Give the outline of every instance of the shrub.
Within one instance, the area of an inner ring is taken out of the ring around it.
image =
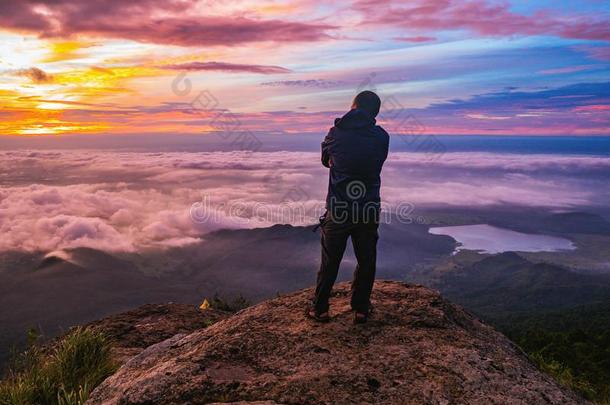
[[[220,298],[217,293],[210,302],[210,306],[215,309],[230,312],[237,312],[250,306],[252,304],[240,294],[239,296],[231,300]]]
[[[575,377],[574,373],[572,369],[557,361],[552,359],[547,359],[539,352],[534,352],[529,355],[532,360],[540,370],[550,375],[561,384],[579,393],[589,400],[599,399],[598,394],[593,386],[586,380],[581,378]]]
[[[0,404],[5,405],[49,404],[54,405],[81,405],[86,401],[91,391],[107,377],[116,371],[116,366],[112,361],[109,342],[101,333],[90,328],[77,327],[49,347],[44,348],[35,343],[31,345],[9,369],[4,380],[0,382]]]

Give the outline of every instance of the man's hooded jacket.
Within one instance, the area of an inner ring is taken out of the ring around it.
[[[389,135],[385,130],[376,124],[376,120],[360,109],[352,109],[342,117],[335,120],[335,124],[329,131],[322,144],[322,164],[330,169],[328,191],[326,202],[326,208],[333,217],[351,218],[371,209],[378,211],[380,206],[380,187],[381,183],[380,174],[388,153],[389,143]]]

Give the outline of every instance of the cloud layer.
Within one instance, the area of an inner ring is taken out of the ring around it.
[[[131,251],[188,244],[204,239],[206,233],[217,229],[266,226],[276,223],[311,224],[322,210],[328,172],[319,165],[317,153],[293,152],[144,153],[88,152],[5,152],[0,155],[0,232],[3,236],[0,242],[0,250],[52,251],[57,249],[85,246],[112,251]],[[387,210],[405,203],[417,210],[425,207],[510,205],[564,209],[577,209],[590,206],[606,206],[610,198],[610,162],[607,158],[477,153],[447,153],[437,160],[430,161],[415,153],[393,153],[387,164],[383,179],[382,194]]]
[[[213,71],[236,72],[245,72],[265,74],[290,73],[290,70],[279,66],[260,65],[250,64],[240,64],[221,62],[215,62],[193,62],[178,64],[176,64],[161,66],[165,69],[191,71]]]
[[[53,81],[53,76],[36,67],[32,67],[27,69],[22,69],[15,71],[14,75],[27,77],[34,83],[48,83]]]
[[[535,12],[532,16],[513,12],[508,2],[448,0],[436,1],[419,0],[407,2],[388,0],[382,2],[369,0],[356,1],[356,7],[368,16],[365,24],[397,25],[404,28],[435,32],[439,30],[466,30],[481,35],[496,36],[519,35],[555,35],[566,38],[610,41],[610,27],[607,14],[573,16],[569,19],[547,10]]]
[[[339,28],[334,24],[323,22],[305,22],[292,20],[293,14],[308,14],[314,7],[301,2],[285,7],[262,7],[242,1],[234,10],[226,4],[192,0],[156,0],[87,2],[75,0],[32,0],[0,3],[0,27],[25,32],[33,32],[45,37],[69,37],[75,35],[86,35],[184,46],[231,45],[263,41],[289,42],[294,41],[316,41],[329,38],[329,31]],[[508,2],[447,0],[439,1],[416,0],[406,3],[394,0],[377,1],[358,0],[337,2],[327,6],[337,13],[359,12],[361,25],[397,26],[412,31],[433,33],[450,30],[465,30],[481,35],[501,36],[512,35],[555,35],[563,38],[610,41],[610,32],[607,13],[580,13],[569,18],[551,10],[536,10],[530,14],[513,12]],[[434,37],[422,35],[402,36],[407,42],[426,42]],[[283,14],[284,19],[259,19],[244,15]]]
[[[265,20],[236,15],[209,15],[210,4],[203,2],[184,0],[145,0],[131,1],[113,0],[101,2],[93,2],[73,0],[33,0],[33,1],[0,2],[0,27],[25,32],[31,32],[44,37],[54,37],[67,38],[80,35],[96,37],[126,39],[150,43],[187,46],[234,45],[264,41],[283,42],[306,41],[317,41],[329,37],[327,32],[335,28],[329,24],[269,19]]]
[[[348,108],[354,95],[370,81],[381,94],[420,114],[429,134],[539,134],[610,135],[607,89],[609,68],[610,15],[604,2],[567,3],[553,9],[548,1],[444,0],[397,1],[345,0],[329,2],[282,1],[263,3],[249,0],[230,2],[199,0],[144,0],[126,1],[32,0],[0,2],[0,74],[0,95],[4,101],[0,134],[153,133],[210,132],[209,125],[183,109],[200,91],[210,91],[225,110],[240,113],[240,122],[252,121],[249,131],[306,132],[321,127],[314,116],[300,113],[331,114]],[[170,85],[176,71],[187,72],[194,91],[186,97]]]

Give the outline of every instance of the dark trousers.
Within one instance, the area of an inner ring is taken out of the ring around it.
[[[319,314],[328,311],[330,294],[337,277],[339,268],[346,246],[348,238],[351,237],[352,243],[357,261],[357,265],[353,276],[351,304],[352,309],[361,312],[367,312],[370,304],[370,297],[374,283],[376,268],[376,248],[378,237],[378,221],[374,220],[367,222],[335,222],[327,215],[321,225],[321,264],[318,274],[314,302],[315,309]]]

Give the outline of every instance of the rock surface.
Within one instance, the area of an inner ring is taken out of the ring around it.
[[[375,309],[372,319],[366,325],[353,325],[349,302],[349,284],[337,284],[331,304],[333,319],[329,324],[319,324],[304,319],[303,311],[312,293],[309,289],[258,304],[204,329],[188,334],[181,334],[149,347],[126,363],[91,394],[88,404],[186,404],[235,403],[292,404],[407,404],[416,403],[445,404],[572,404],[585,402],[538,370],[515,345],[502,335],[444,299],[436,292],[426,288],[397,282],[377,281],[372,299]]]
[[[131,358],[140,353],[149,346],[161,342],[178,334],[186,334],[206,328],[214,323],[231,315],[230,313],[210,308],[203,312],[193,305],[172,303],[154,304],[145,305],[136,309],[110,316],[86,325],[102,332],[109,338],[113,357],[119,364],[123,364]]]

